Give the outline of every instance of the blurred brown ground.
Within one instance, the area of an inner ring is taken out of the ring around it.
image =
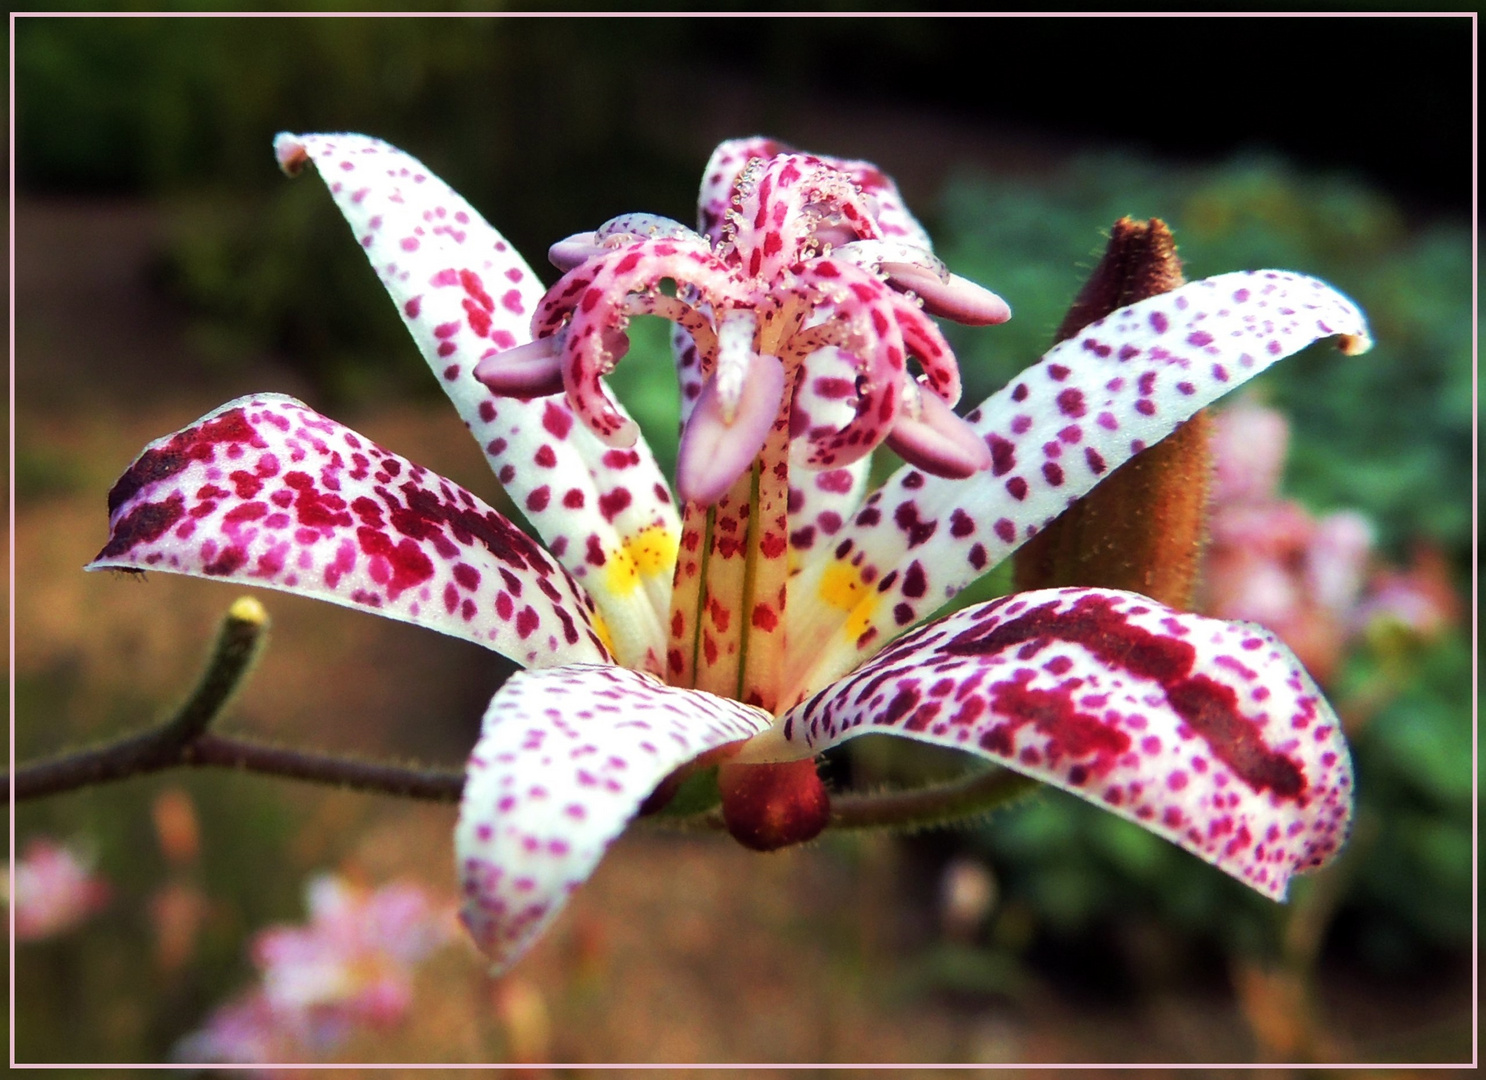
[[[906,848],[886,836],[847,837],[768,856],[753,855],[720,838],[641,833],[624,838],[538,949],[499,985],[486,981],[472,948],[451,949],[421,973],[416,1013],[399,1032],[367,1037],[345,1049],[343,1060],[482,1061],[513,1053],[559,1061],[952,1062],[1247,1061],[1256,1054],[1253,1035],[1221,976],[1200,993],[1183,986],[1095,1004],[1069,998],[1035,975],[1016,998],[936,990],[921,956],[936,934],[926,886]],[[79,570],[106,538],[104,494],[140,448],[237,394],[266,389],[305,394],[291,361],[266,356],[227,371],[203,361],[188,323],[148,286],[148,267],[163,221],[139,202],[20,202],[17,219],[15,674],[44,688],[45,716],[18,709],[16,746],[25,758],[146,725],[191,685],[213,627],[236,593],[212,583],[152,573],[145,582]],[[265,657],[223,725],[303,745],[458,765],[504,668],[491,654],[459,641],[284,594],[265,593],[275,630]],[[278,872],[298,882],[317,868],[338,866],[373,883],[406,875],[452,897],[451,808],[335,792],[263,778],[303,823]],[[1381,1061],[1458,1056],[1460,1022],[1426,997],[1400,1001],[1334,978],[1323,993],[1330,1042],[1342,1056]],[[447,408],[403,404],[340,420],[490,497],[496,488],[475,448]],[[1459,972],[1441,985],[1457,1001]]]

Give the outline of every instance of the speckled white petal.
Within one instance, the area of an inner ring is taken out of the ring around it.
[[[479,361],[531,340],[530,320],[545,289],[525,261],[468,203],[416,159],[380,140],[357,134],[284,135],[275,139],[276,154],[286,171],[295,172],[308,160],[315,164],[426,360],[515,502],[560,561],[585,584],[603,612],[622,663],[659,668],[665,609],[647,575],[668,583],[671,567],[654,568],[634,551],[674,550],[680,522],[663,477],[644,441],[625,451],[611,451],[576,421],[561,395],[527,401],[495,397],[472,373]]]
[[[1132,455],[1163,438],[1198,410],[1279,360],[1320,339],[1340,335],[1344,351],[1359,352],[1369,344],[1364,316],[1351,301],[1316,279],[1281,271],[1253,271],[1216,276],[1119,310],[1065,341],[966,418],[986,440],[992,455],[991,471],[960,481],[941,479],[906,466],[867,499],[834,548],[824,550],[791,585],[790,638],[822,643],[821,649],[793,650],[786,701],[799,699],[847,672],[996,564]]]
[[[830,550],[837,541],[836,537],[860,505],[867,488],[871,458],[864,458],[847,466],[824,471],[795,470],[790,475],[789,512],[790,569],[795,570],[817,549]]]
[[[1283,899],[1291,874],[1320,867],[1336,853],[1348,833],[1353,794],[1350,760],[1338,720],[1294,655],[1267,629],[1176,612],[1135,594],[1107,590],[1063,589],[1020,594],[966,609],[900,639],[855,672],[786,713],[765,741],[782,739],[802,757],[864,733],[888,733],[964,750],[1059,787],[1159,834],[1275,899]]]
[[[159,570],[279,589],[398,619],[475,642],[533,668],[609,659],[594,625],[592,602],[561,566],[510,521],[467,491],[285,396],[262,393],[230,402],[181,431],[151,443],[109,493],[110,540],[88,569]]]
[[[515,674],[492,700],[470,760],[455,838],[458,871],[464,898],[461,917],[479,946],[500,970],[512,965],[555,917],[571,893],[590,876],[610,843],[621,833],[656,785],[677,767],[718,746],[748,738],[768,728],[772,718],[761,710],[699,691],[669,687],[641,673],[610,666],[584,665]]]

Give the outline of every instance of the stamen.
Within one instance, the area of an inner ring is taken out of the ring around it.
[[[701,357],[710,364],[715,361],[717,353],[717,335],[710,317],[700,312],[684,300],[655,291],[628,295],[622,308],[626,315],[655,315],[670,321],[686,331]]]
[[[754,356],[754,341],[757,323],[754,313],[747,311],[735,311],[725,314],[718,327],[718,352],[713,381],[721,417],[724,423],[731,426],[734,422]]]
[[[480,360],[473,370],[474,377],[497,395],[527,400],[561,392],[564,388],[561,360],[562,342],[559,334],[520,345]]]
[[[985,442],[976,431],[933,393],[920,392],[918,387],[911,384],[905,388],[905,399],[911,393],[918,397],[917,407],[905,400],[905,406],[885,441],[889,447],[910,463],[933,475],[953,479],[964,479],[990,467],[993,458]]]
[[[882,440],[901,407],[899,387],[904,375],[881,364],[874,366],[856,354],[832,345],[810,354],[804,362],[804,378],[809,381],[802,403],[805,413],[799,439],[791,449],[791,461],[810,470],[842,468],[869,454]],[[819,380],[851,385],[850,393],[832,401],[819,394]]]
[[[716,374],[706,382],[683,432],[678,450],[677,490],[683,500],[705,506],[714,504],[754,464],[780,411],[786,382],[783,364],[774,356],[750,352],[733,404],[731,420],[725,416]]]
[[[890,284],[918,295],[929,314],[944,317],[965,325],[994,325],[1011,319],[1011,309],[1002,297],[967,279],[951,273],[946,281],[916,266],[883,262],[882,268],[888,275]]]

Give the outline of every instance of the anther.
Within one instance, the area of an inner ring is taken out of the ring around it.
[[[953,479],[964,479],[990,467],[993,459],[985,441],[975,430],[932,392],[918,392],[917,408],[905,407],[885,440],[887,445],[907,461],[932,475]],[[904,390],[918,391],[918,387],[912,386]]]
[[[520,345],[479,361],[473,371],[474,377],[497,395],[527,400],[560,392],[564,389],[561,359],[562,355],[562,338],[560,334]]]
[[[677,490],[683,500],[705,506],[714,504],[751,467],[761,451],[781,408],[786,380],[783,364],[774,356],[750,352],[729,417],[724,414],[717,374],[706,381],[681,436],[677,462]]]

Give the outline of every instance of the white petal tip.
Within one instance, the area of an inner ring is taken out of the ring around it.
[[[282,171],[289,177],[296,176],[310,160],[308,151],[298,135],[286,131],[278,133],[274,139],[274,150],[276,159]]]

